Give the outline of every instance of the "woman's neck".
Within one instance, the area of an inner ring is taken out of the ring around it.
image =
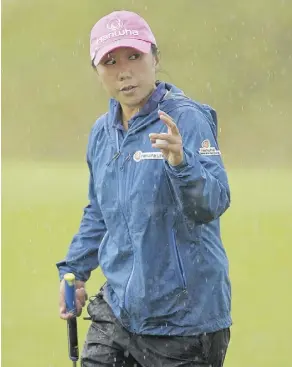
[[[128,129],[128,122],[133,116],[139,112],[140,108],[141,107],[135,107],[123,106],[121,107],[122,117],[122,121],[124,126],[127,131]]]

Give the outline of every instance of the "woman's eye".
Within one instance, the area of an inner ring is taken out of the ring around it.
[[[128,58],[131,60],[135,60],[139,58],[140,56],[140,54],[138,53],[136,53],[132,55]]]
[[[113,59],[109,59],[105,61],[104,64],[107,65],[112,65],[116,63],[117,62]]]

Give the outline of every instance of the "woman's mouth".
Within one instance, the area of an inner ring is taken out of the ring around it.
[[[127,85],[129,86],[125,86],[120,89],[120,91],[124,93],[125,94],[129,94],[133,92],[137,87],[133,85]]]

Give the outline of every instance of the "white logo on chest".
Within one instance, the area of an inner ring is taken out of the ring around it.
[[[162,153],[160,152],[148,152],[136,151],[133,156],[134,161],[139,162],[142,160],[149,160],[164,159],[164,157]]]

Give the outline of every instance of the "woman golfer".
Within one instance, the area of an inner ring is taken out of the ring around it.
[[[229,329],[231,325],[230,288],[228,261],[220,236],[219,218],[231,204],[228,181],[217,143],[217,123],[215,111],[210,107],[193,101],[174,85],[156,80],[159,55],[155,38],[148,24],[137,14],[126,11],[118,11],[105,16],[96,23],[91,31],[90,50],[92,64],[101,83],[110,96],[108,112],[97,119],[91,131],[88,144],[87,157],[89,172],[89,205],[85,207],[78,233],[74,236],[65,259],[57,263],[61,281],[60,318],[67,319],[72,316],[65,311],[63,275],[68,272],[74,273],[77,280],[76,301],[79,316],[87,298],[84,286],[92,270],[100,266],[107,282],[89,303],[87,308],[91,321],[80,361],[84,367],[109,366],[173,366],[222,366],[230,338]]]

